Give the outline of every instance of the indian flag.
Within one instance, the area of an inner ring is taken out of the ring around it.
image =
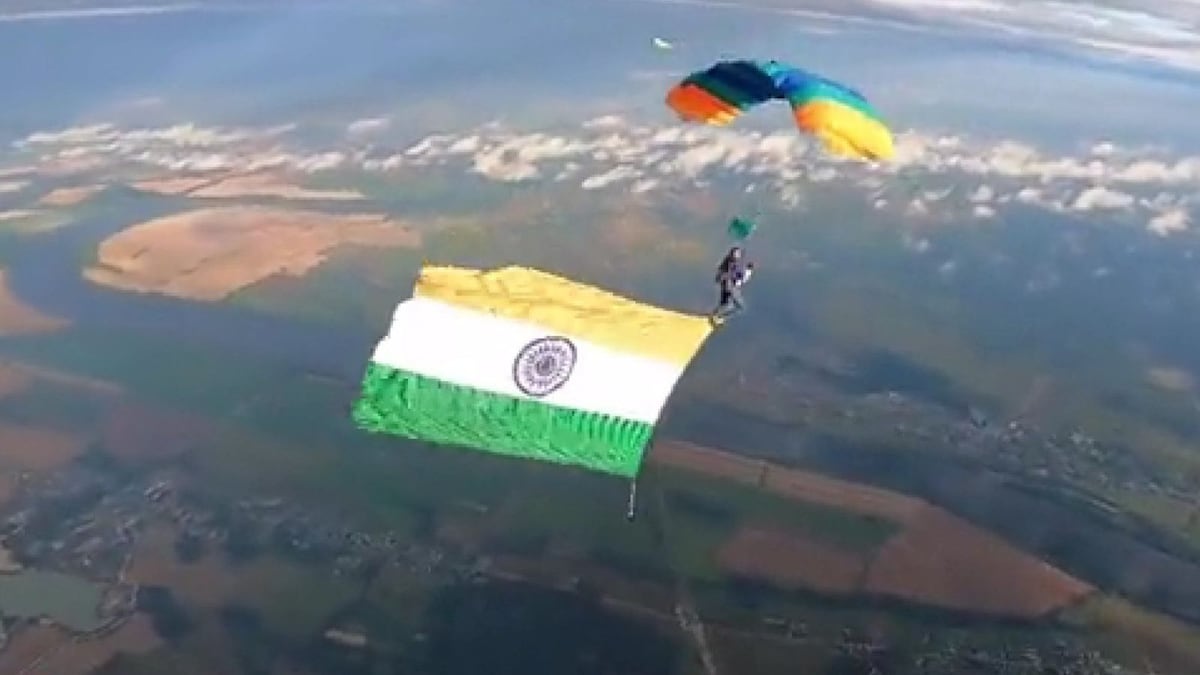
[[[389,332],[374,350],[353,415],[361,429],[506,455],[579,466],[625,477],[636,476],[653,429],[678,379],[713,329],[706,318],[677,313],[533,269],[513,267],[490,271],[428,266],[422,270],[412,297],[397,306]]]

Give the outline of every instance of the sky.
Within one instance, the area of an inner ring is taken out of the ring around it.
[[[527,2],[445,0],[158,3],[73,8],[70,4],[0,0],[0,60],[21,67],[0,69],[0,88],[14,104],[0,109],[0,137],[10,143],[8,164],[58,158],[141,163],[172,171],[283,166],[308,172],[351,167],[380,172],[423,165],[450,166],[496,181],[555,180],[588,189],[628,189],[641,194],[722,177],[797,206],[811,184],[839,179],[858,186],[877,207],[913,216],[944,212],[969,219],[994,220],[1007,203],[1132,224],[1158,237],[1185,234],[1200,207],[1200,129],[1194,113],[1200,103],[1200,1],[1150,0],[1136,4],[1004,0],[563,0],[529,11]],[[899,157],[889,166],[864,168],[829,162],[797,133],[781,108],[758,110],[728,129],[680,128],[662,102],[665,90],[683,74],[724,56],[774,57],[826,74],[864,91],[896,131]],[[655,49],[654,36],[672,41],[672,50]],[[51,58],[43,58],[46,44],[58,45]]]

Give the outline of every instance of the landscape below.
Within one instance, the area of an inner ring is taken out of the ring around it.
[[[669,305],[706,309],[708,270],[721,242],[676,227],[652,208],[558,194],[549,209],[539,188],[511,188],[473,216],[425,217],[380,208],[356,189],[301,186],[279,177],[198,176],[107,185],[50,181],[24,212],[54,212],[53,227],[31,227],[25,214],[3,235],[0,308],[0,503],[5,539],[0,592],[5,632],[0,671],[137,673],[251,672],[458,674],[492,665],[498,673],[701,673],[710,661],[731,672],[852,672],[853,664],[887,665],[891,672],[960,672],[967,666],[1084,668],[1110,662],[1184,673],[1200,670],[1200,529],[1149,493],[1111,490],[1093,478],[1120,465],[1094,458],[1129,437],[1070,436],[1098,411],[1074,393],[1085,386],[1031,362],[996,362],[916,321],[868,277],[849,284],[811,273],[802,307],[764,289],[752,313],[701,355],[670,407],[641,481],[639,518],[625,522],[625,483],[590,474],[360,434],[348,419],[362,367],[423,258],[477,267],[519,261]],[[261,332],[236,338],[263,349],[232,350],[157,324],[150,315],[161,307],[207,322],[252,315]],[[82,304],[105,302],[118,309],[100,320],[60,298],[52,308],[30,300],[54,263],[69,268]],[[292,359],[286,341],[331,326],[345,339],[313,365]],[[1020,425],[983,428],[967,416],[965,401],[1010,414]],[[1058,480],[1027,470],[1029,456],[1062,470]],[[851,315],[892,321],[884,339]],[[801,273],[763,249],[774,275]],[[814,252],[824,244],[806,231],[795,234]]]

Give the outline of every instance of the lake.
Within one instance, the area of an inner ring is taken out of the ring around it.
[[[0,614],[6,617],[33,618],[44,616],[73,631],[84,632],[98,629],[103,623],[97,612],[103,595],[103,586],[77,577],[54,572],[27,570],[19,573],[0,575]]]

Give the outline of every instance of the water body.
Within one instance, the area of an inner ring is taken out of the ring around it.
[[[104,239],[133,224],[180,210],[180,201],[139,196],[126,208],[106,209],[88,221],[29,238],[7,268],[10,289],[22,301],[49,314],[67,318],[83,330],[90,326],[136,332],[150,336],[227,349],[316,374],[352,381],[359,377],[378,337],[340,327],[264,315],[224,304],[191,302],[155,295],[115,291],[86,281],[81,275],[82,262]]]
[[[0,614],[6,617],[29,618],[47,617],[57,623],[75,631],[84,632],[99,628],[103,623],[97,612],[103,593],[103,587],[80,578],[55,572],[28,570],[19,573],[0,575]]]
[[[1200,621],[1200,565],[1131,527],[1117,527],[1051,493],[1033,493],[1001,475],[937,458],[906,456],[882,448],[846,447],[834,441],[818,442],[798,430],[695,401],[677,400],[663,426],[668,435],[802,464],[825,473],[922,496],[1007,537],[1015,543],[1104,588],[1117,591],[1188,620]],[[33,237],[9,267],[9,282],[16,297],[40,310],[73,320],[79,329],[100,326],[224,348],[270,360],[282,366],[324,374],[346,380],[356,380],[376,338],[350,329],[268,316],[225,305],[198,303],[110,290],[88,283],[80,277],[81,255],[94,250],[102,240],[132,223],[179,210],[179,200],[138,197],[129,208],[106,210],[87,222]],[[77,580],[65,580],[52,594],[41,591],[56,585],[37,573],[0,578],[1,583],[15,584],[11,601],[0,584],[0,605],[17,607],[26,612],[50,612],[34,601],[71,599],[63,618],[85,626],[95,604]],[[895,368],[879,368],[875,368],[895,377]]]

